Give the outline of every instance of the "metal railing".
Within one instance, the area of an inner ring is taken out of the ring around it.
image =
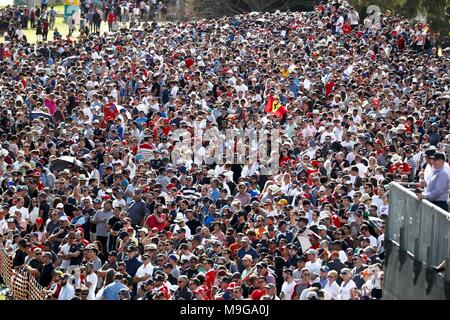
[[[445,279],[450,282],[450,263],[449,259],[450,253],[450,214],[430,202],[426,200],[419,200],[413,191],[398,183],[394,182],[390,184],[389,199],[389,214],[386,229],[386,241],[391,241],[397,244],[401,250],[406,250],[409,254],[413,255],[415,260],[422,262],[427,266],[438,265],[446,259],[447,265]]]
[[[13,268],[13,264],[12,257],[5,250],[2,244],[0,242],[0,275],[7,287],[11,290],[12,296],[14,300],[44,300],[45,294],[43,288],[32,275],[23,268]]]

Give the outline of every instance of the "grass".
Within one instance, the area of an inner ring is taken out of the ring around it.
[[[64,40],[68,34],[68,25],[64,21],[64,5],[55,5],[54,8],[57,12],[57,15],[55,25],[55,29],[56,27],[61,35]],[[36,29],[29,28],[23,30],[24,33],[29,43],[37,43]],[[49,30],[47,40],[52,42],[54,30]],[[103,20],[102,22],[101,29],[101,33],[107,31],[107,25]],[[77,27],[71,38],[76,39],[79,35],[79,31]],[[4,41],[3,34],[0,37],[0,42]],[[4,5],[0,5],[0,8],[5,6]]]

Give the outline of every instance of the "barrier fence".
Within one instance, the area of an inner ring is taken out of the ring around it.
[[[395,242],[399,246],[400,250],[404,250],[413,255],[415,260],[422,262],[428,266],[441,264],[445,260],[449,267],[450,245],[450,214],[426,200],[419,200],[414,192],[397,183],[391,183],[389,194],[389,214],[386,229],[386,240]],[[450,282],[450,268],[446,268],[445,279]]]
[[[13,268],[13,264],[12,257],[5,251],[4,247],[0,243],[0,275],[7,287],[11,290],[13,300],[44,300],[45,295],[43,288],[34,277],[23,268]]]

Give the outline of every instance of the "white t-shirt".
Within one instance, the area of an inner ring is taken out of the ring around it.
[[[343,281],[340,288],[340,300],[349,300],[351,299],[351,295],[350,291],[354,288],[358,288],[353,280],[350,280],[346,285]]]
[[[330,286],[330,281],[327,281],[327,282],[323,289],[326,292],[331,296],[333,300],[337,300],[339,297],[340,292],[340,288],[338,284],[337,284],[335,280]]]
[[[154,266],[150,263],[145,266],[144,264],[140,266],[135,275],[139,277],[144,277],[142,276],[148,275],[152,276],[153,274]],[[140,281],[137,286],[139,288],[144,282],[145,281]]]
[[[13,214],[17,211],[20,211],[22,215],[22,221],[29,219],[29,212],[27,208],[23,207],[19,209],[15,206],[14,206],[9,209],[9,214]]]
[[[374,236],[370,235],[369,237],[370,241],[370,246],[371,246],[375,248],[379,247],[378,246],[378,242],[376,238]]]
[[[31,223],[34,224],[35,224],[36,220],[39,215],[39,208],[37,207],[33,209],[29,214],[29,218]]]
[[[285,281],[282,286],[281,290],[282,296],[283,297],[282,300],[291,300],[294,290],[296,284],[294,280],[293,282],[289,283]]]
[[[95,300],[95,290],[97,286],[98,278],[98,277],[95,273],[95,272],[90,273],[92,274],[87,275],[85,282],[85,283],[90,282],[91,284],[91,286],[89,288],[88,300]]]
[[[7,221],[4,218],[0,220],[0,235],[6,234],[8,231]]]
[[[318,258],[316,261],[317,262],[311,263],[311,261],[306,262],[305,267],[309,269],[311,273],[316,273],[314,274],[320,275],[321,262]]]
[[[68,283],[66,285],[62,287],[58,297],[58,300],[70,300],[74,297],[75,293],[75,290],[73,286]]]
[[[67,255],[69,253],[70,245],[66,243],[62,246],[61,247],[60,252],[65,255]],[[67,269],[70,263],[70,259],[62,259],[61,266],[62,268]]]

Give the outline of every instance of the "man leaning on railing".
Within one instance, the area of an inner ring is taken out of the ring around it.
[[[427,185],[427,191],[424,193],[417,193],[417,197],[420,199],[424,199],[428,200],[432,203],[439,207],[448,212],[449,210],[448,202],[449,198],[450,181],[450,177],[448,171],[444,167],[446,160],[446,155],[442,152],[437,152],[433,155],[429,157],[433,159],[433,171]]]

